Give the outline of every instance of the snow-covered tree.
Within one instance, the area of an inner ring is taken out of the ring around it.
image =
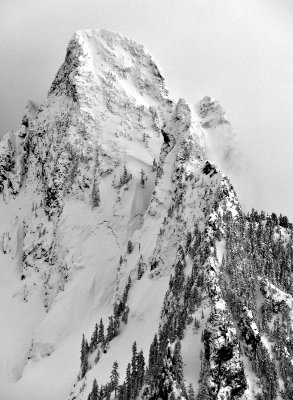
[[[115,394],[115,398],[116,398],[117,388],[118,390],[119,379],[118,364],[116,360],[113,364],[113,365],[111,373],[110,381],[112,392],[113,390]]]

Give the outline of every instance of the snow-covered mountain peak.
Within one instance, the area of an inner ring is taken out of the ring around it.
[[[111,100],[111,89],[115,89],[116,92],[123,97],[128,97],[138,105],[151,106],[156,100],[161,100],[167,96],[167,92],[164,85],[164,79],[159,69],[152,58],[146,51],[143,46],[116,33],[101,29],[102,30],[81,30],[76,32],[68,45],[66,58],[55,79],[49,93],[64,93],[69,94],[77,101],[82,100],[84,89],[85,91],[84,82],[93,82],[100,87],[104,88],[104,95],[108,108],[115,108]]]
[[[29,103],[19,131],[6,133],[0,144],[0,320],[5,321],[0,328],[0,397],[6,400],[111,400],[118,393],[118,400],[195,400],[264,400],[277,400],[276,393],[286,389],[286,399],[292,399],[292,344],[287,339],[292,322],[292,302],[293,229],[285,217],[270,217],[254,212],[247,216],[243,214],[233,187],[221,170],[226,170],[235,158],[235,136],[222,108],[217,101],[205,96],[194,113],[182,98],[176,104],[168,97],[163,77],[152,58],[140,44],[104,29],[77,31],[68,45],[66,57],[53,82],[47,98],[41,106]],[[282,348],[283,356],[278,365],[270,358],[275,352],[279,361]]]
[[[163,139],[160,130],[164,120],[168,117],[174,107],[173,103],[168,97],[163,78],[158,68],[152,58],[142,46],[115,33],[104,30],[83,30],[75,33],[68,46],[65,60],[58,72],[51,87],[48,98],[42,108],[42,112],[35,124],[44,124],[52,119],[52,113],[56,113],[64,122],[64,115],[69,114],[67,123],[72,128],[63,130],[64,140],[68,141],[71,149],[79,153],[87,147],[87,153],[91,152],[94,159],[95,148],[99,147],[102,154],[107,155],[108,159],[104,158],[105,162],[100,162],[100,170],[102,174],[111,171],[120,164],[122,168],[130,162],[129,169],[132,174],[133,159],[141,158],[142,163],[141,168],[146,164],[152,164],[153,160],[158,158]]]

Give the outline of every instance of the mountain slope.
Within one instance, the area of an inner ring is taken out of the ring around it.
[[[206,96],[200,103],[195,114],[182,98],[177,103],[169,99],[162,75],[152,58],[142,46],[117,34],[103,30],[78,31],[69,43],[65,60],[54,80],[44,103],[40,106],[30,103],[18,132],[5,134],[0,144],[1,240],[1,318],[5,322],[1,328],[0,386],[3,399],[109,399],[112,395],[124,400],[137,398],[234,399],[290,399],[292,394],[292,247],[292,226],[285,217],[268,216],[254,212],[244,216],[234,190],[227,177],[206,158],[221,162],[234,147],[232,130],[220,105]],[[218,148],[215,127],[226,126],[226,146]],[[113,366],[116,360],[120,374],[119,387]]]

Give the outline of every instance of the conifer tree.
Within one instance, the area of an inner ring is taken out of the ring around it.
[[[123,385],[119,385],[118,390],[118,400],[126,400],[126,397],[124,391],[125,393],[125,383],[121,384]]]
[[[117,314],[115,318],[114,316],[113,325],[113,337],[117,336],[119,333],[120,324],[120,320],[118,315]]]
[[[187,251],[191,243],[192,239],[192,235],[190,231],[188,233],[187,231],[186,242],[186,251]]]
[[[200,325],[200,322],[199,321],[195,316],[194,321],[194,329],[197,331],[199,329]]]
[[[100,350],[99,348],[96,356],[94,360],[95,364],[97,364],[99,360],[101,355]]]
[[[81,377],[82,379],[85,375],[88,369],[88,358],[89,348],[87,340],[85,338],[84,333],[82,338],[81,353]]]
[[[111,315],[109,318],[109,321],[107,329],[107,335],[106,339],[108,343],[109,342],[114,338],[115,334],[114,335],[115,330],[113,317]]]
[[[132,253],[133,249],[133,245],[131,241],[129,240],[127,244],[127,253],[130,254]]]
[[[121,318],[124,323],[127,324],[128,320],[129,308],[130,307],[126,306],[123,312],[122,317],[123,318]]]
[[[110,400],[111,398],[111,387],[108,383],[106,386],[106,400]]]
[[[88,400],[98,400],[99,394],[98,386],[97,381],[98,380],[94,379],[92,388],[91,392],[88,397]]]
[[[105,391],[105,387],[102,385],[101,384],[99,395],[99,399],[103,399],[104,398],[106,394]]]
[[[147,177],[143,169],[141,169],[141,173],[140,182],[143,188],[145,185],[145,183],[147,179]]]
[[[124,164],[123,175],[122,180],[123,184],[127,183],[128,173],[125,165]]]
[[[127,400],[130,400],[132,396],[131,375],[131,365],[129,362],[127,368],[126,372],[125,387],[125,395]]]
[[[100,194],[98,184],[95,178],[94,181],[92,192],[92,204],[93,208],[98,207],[100,203]]]
[[[181,342],[179,341],[178,340],[175,344],[174,352],[173,356],[173,360],[175,376],[176,381],[180,384],[184,383],[183,382],[183,362],[181,352]]]
[[[153,341],[150,347],[149,356],[149,364],[148,371],[149,377],[151,381],[157,376],[158,370],[158,341],[156,333],[153,340]]]
[[[127,301],[128,295],[129,289],[130,291],[131,283],[131,279],[129,274],[128,279],[128,280],[123,293],[122,301],[125,307]]]
[[[137,279],[140,280],[143,275],[144,271],[144,267],[143,258],[141,254],[138,265],[138,275]]]
[[[98,338],[97,343],[101,345],[101,347],[103,347],[105,342],[104,330],[104,326],[102,318],[100,320],[98,332]]]
[[[126,166],[124,166],[123,170],[123,174],[121,178],[120,179],[120,186],[122,186],[126,184],[132,179],[132,175],[130,174],[128,174],[128,172],[126,168]]]
[[[140,390],[143,384],[145,375],[145,362],[143,352],[142,350],[138,353],[137,358],[137,385],[138,391]]]
[[[187,392],[188,400],[195,400],[195,394],[192,384],[190,383],[188,387]]]
[[[131,370],[131,378],[132,394],[133,398],[135,398],[137,393],[137,345],[135,341],[132,346],[132,351]]]
[[[113,309],[114,319],[117,317],[121,316],[120,315],[121,309],[120,311],[121,305],[120,307],[121,301],[118,305],[117,301],[115,301]]]
[[[90,351],[94,351],[97,347],[98,341],[98,326],[96,322],[95,327],[95,328],[91,338],[90,347]]]
[[[118,389],[119,378],[118,365],[117,361],[116,360],[113,364],[110,380],[111,388],[112,392],[114,389],[115,397],[116,398],[117,389]]]

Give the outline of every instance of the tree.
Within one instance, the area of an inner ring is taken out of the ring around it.
[[[128,279],[128,280],[123,293],[122,302],[125,308],[125,306],[127,301],[128,295],[131,285],[131,279],[129,274]]]
[[[81,353],[81,372],[80,374],[82,379],[84,377],[88,369],[88,358],[89,348],[87,340],[85,338],[84,333],[82,338]]]
[[[95,328],[91,338],[90,347],[90,351],[92,351],[96,349],[97,348],[98,340],[98,325],[96,322],[95,327]]]
[[[133,398],[135,398],[137,394],[137,346],[136,341],[135,341],[132,346],[132,351],[131,370],[131,380],[132,394]]]
[[[118,387],[119,379],[118,364],[116,360],[113,364],[110,380],[111,388],[112,392],[114,389],[115,394],[115,398],[116,398],[116,394]]]
[[[145,361],[142,349],[138,354],[137,357],[137,387],[138,391],[141,389],[144,381],[145,371]]]
[[[200,322],[199,321],[195,316],[194,321],[194,329],[197,331],[200,327]]]
[[[118,400],[126,400],[125,391],[126,391],[125,388],[125,383],[121,384],[123,385],[119,385],[118,390]]]
[[[129,308],[130,307],[126,306],[123,312],[122,316],[122,320],[126,325],[128,321]]]
[[[128,363],[126,372],[125,387],[125,393],[126,397],[128,400],[131,399],[132,392],[131,379],[131,365],[132,364]]]
[[[114,320],[117,317],[119,317],[121,312],[121,302],[118,303],[116,300],[113,307]]]
[[[190,231],[188,233],[187,231],[186,242],[186,251],[188,250],[192,240],[192,235]]]
[[[105,392],[105,388],[102,384],[100,388],[99,399],[103,399],[104,398],[106,394]]]
[[[138,267],[138,280],[140,280],[142,278],[144,271],[145,264],[144,264],[142,255],[141,255],[139,260]]]
[[[99,349],[96,356],[94,360],[95,364],[97,364],[100,358],[101,352],[100,354],[100,349]]]
[[[149,366],[148,370],[150,381],[151,379],[157,376],[158,368],[158,339],[156,333],[153,340],[153,341],[151,344],[149,354]]]
[[[93,382],[92,390],[88,397],[88,400],[98,400],[98,396],[99,394],[97,381],[95,378]]]
[[[114,335],[115,329],[114,324],[114,320],[112,316],[110,316],[109,319],[109,323],[107,329],[107,339],[106,337],[107,342],[109,342],[114,338],[115,334]]]
[[[132,179],[132,175],[130,174],[128,174],[128,172],[126,168],[126,166],[124,166],[122,178],[121,176],[120,181],[120,186],[122,186],[126,184]]]
[[[145,185],[145,183],[147,179],[147,177],[143,169],[141,169],[141,173],[140,182],[143,188]]]
[[[120,323],[119,316],[117,315],[114,317],[113,332],[114,337],[118,335],[119,333]]]
[[[175,376],[176,381],[180,384],[184,383],[183,382],[183,362],[181,352],[181,345],[180,341],[177,341],[175,344],[174,352],[173,356],[173,360]]]
[[[101,347],[103,347],[105,342],[104,330],[104,326],[102,318],[101,317],[99,325],[98,336],[97,343],[101,345]]]
[[[129,240],[127,244],[127,253],[130,254],[132,253],[133,249],[133,245],[131,241]]]
[[[92,192],[92,204],[93,208],[98,207],[100,203],[100,194],[98,184],[95,178],[94,181]]]
[[[190,383],[187,389],[187,392],[188,400],[195,400],[195,394],[192,384]]]
[[[123,174],[122,181],[123,179],[123,184],[125,184],[127,182],[128,174],[127,170],[125,165],[124,164]]]
[[[111,398],[111,386],[108,384],[106,384],[106,400],[110,400]]]

